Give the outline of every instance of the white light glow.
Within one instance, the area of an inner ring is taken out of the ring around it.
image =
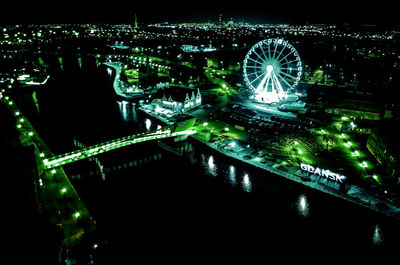
[[[235,167],[231,165],[229,168],[229,182],[233,185],[235,185],[237,181],[236,180],[236,169]]]
[[[151,125],[151,120],[150,119],[146,119],[145,122],[146,130],[149,131],[150,131]]]
[[[247,192],[251,192],[252,188],[252,183],[251,183],[249,175],[246,173],[245,175],[244,173],[242,184],[243,190]]]
[[[300,195],[298,199],[296,204],[298,213],[301,215],[299,216],[305,217],[309,215],[309,204],[305,195]]]

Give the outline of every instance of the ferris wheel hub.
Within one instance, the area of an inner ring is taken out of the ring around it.
[[[268,65],[266,68],[267,72],[271,73],[272,72],[274,67],[272,65]]]

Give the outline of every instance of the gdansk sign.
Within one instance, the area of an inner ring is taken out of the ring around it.
[[[346,178],[345,176],[332,172],[328,170],[322,169],[307,164],[303,164],[303,162],[300,166],[302,170],[308,172],[312,174],[318,175],[326,178],[332,180],[342,183]]]

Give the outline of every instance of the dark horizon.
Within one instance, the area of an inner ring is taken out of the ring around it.
[[[394,27],[398,27],[400,23],[396,17],[396,9],[382,3],[373,7],[366,5],[351,6],[347,3],[338,1],[331,6],[318,3],[296,3],[282,2],[270,3],[264,7],[259,6],[255,3],[230,4],[226,5],[205,0],[197,5],[180,1],[161,3],[148,2],[137,4],[120,1],[116,3],[83,3],[72,2],[50,5],[45,3],[39,4],[30,3],[19,6],[13,2],[7,9],[3,9],[0,18],[0,24],[4,25],[21,24],[45,24],[70,23],[74,24],[89,23],[130,24],[134,22],[134,15],[137,14],[139,23],[146,23],[168,22],[172,23],[191,22],[216,22],[220,13],[225,21],[232,19],[237,22],[242,21],[251,23],[292,24],[341,24],[345,23],[356,24],[370,24]]]

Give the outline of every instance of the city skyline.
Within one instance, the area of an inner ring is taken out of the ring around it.
[[[25,5],[15,2],[12,7],[0,11],[0,114],[3,139],[0,143],[0,156],[4,158],[0,173],[7,189],[6,230],[13,232],[4,242],[16,253],[9,259],[24,264],[59,265],[82,264],[132,264],[133,260],[148,259],[149,254],[166,253],[175,260],[183,253],[194,253],[193,257],[237,256],[239,252],[247,257],[257,250],[265,257],[274,252],[298,250],[310,260],[332,247],[359,258],[358,249],[372,254],[400,249],[400,141],[395,130],[400,122],[400,99],[397,95],[400,84],[400,27],[394,16],[396,9],[385,5],[351,7],[340,2],[303,3],[275,2],[267,6],[254,3],[214,4],[210,2],[101,2],[81,5],[73,1]]]
[[[49,6],[45,3],[27,3],[20,6],[16,3],[11,3],[6,11],[5,9],[0,19],[0,24],[29,24],[62,23],[94,23],[129,24],[134,23],[134,18],[136,13],[140,23],[169,22],[173,23],[190,22],[217,22],[220,13],[225,21],[232,19],[236,21],[244,21],[249,23],[296,24],[318,23],[327,24],[341,24],[345,23],[358,24],[373,24],[396,27],[400,25],[396,19],[395,9],[388,4],[382,3],[372,8],[368,5],[352,5],[343,1],[337,1],[333,4],[323,5],[317,2],[299,3],[293,3],[289,2],[285,5],[279,2],[271,3],[265,6],[255,3],[234,3],[229,5],[207,1],[196,3],[190,3],[182,1],[176,1],[165,3],[132,3],[127,1],[116,4],[80,3],[68,1],[69,3]]]

